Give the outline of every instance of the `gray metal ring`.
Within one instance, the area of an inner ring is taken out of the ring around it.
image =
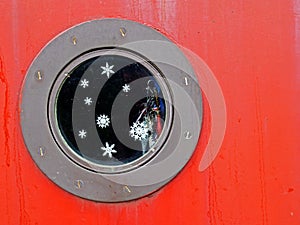
[[[200,133],[202,120],[202,97],[197,79],[190,64],[178,47],[163,35],[153,29],[141,24],[127,20],[113,19],[104,19],[91,21],[78,25],[62,33],[52,40],[38,55],[28,69],[22,92],[21,115],[21,123],[24,140],[32,158],[45,175],[60,187],[73,194],[90,200],[106,202],[120,202],[140,198],[160,188],[177,175],[191,157],[197,144]],[[107,173],[100,169],[95,169],[80,163],[66,152],[62,150],[62,146],[57,142],[58,136],[52,134],[53,124],[49,123],[48,112],[53,119],[53,99],[57,89],[53,88],[58,85],[57,81],[62,79],[66,66],[76,62],[77,58],[108,47],[125,49],[150,60],[153,65],[162,73],[171,93],[171,103],[174,110],[171,129],[156,153],[151,155],[148,161],[137,165],[121,173]]]

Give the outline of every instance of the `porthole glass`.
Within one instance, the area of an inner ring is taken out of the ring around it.
[[[170,94],[162,75],[148,62],[129,52],[118,50],[103,50],[96,53],[82,57],[70,71],[65,74],[56,96],[55,113],[58,132],[66,146],[62,146],[80,158],[101,168],[106,172],[110,171],[117,172],[145,162],[148,158],[161,148],[163,138],[167,136],[169,124],[165,127],[165,122],[171,119],[171,110],[167,106],[170,101]]]

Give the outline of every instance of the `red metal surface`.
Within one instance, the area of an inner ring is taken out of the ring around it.
[[[1,224],[9,225],[24,224],[32,225],[41,224],[99,224],[137,224],[150,225],[155,224],[248,225],[298,225],[300,221],[300,202],[299,149],[300,105],[298,100],[300,92],[300,0],[246,1],[217,0],[159,1],[113,0],[108,1],[48,0],[39,1],[25,0],[0,1],[1,20],[0,31],[0,130],[0,210]],[[196,153],[185,169],[169,184],[160,191],[140,200],[121,204],[110,204],[96,203],[75,197],[65,192],[48,180],[34,164],[24,145],[19,124],[19,98],[22,81],[29,66],[35,56],[46,43],[63,30],[83,21],[105,17],[116,17],[134,20],[154,27],[175,41],[199,55],[210,66],[220,83],[226,101],[228,117],[225,139],[219,154],[213,164],[203,172],[199,172],[198,167],[210,134],[210,112],[208,102],[204,104],[204,122],[201,139],[198,145]]]

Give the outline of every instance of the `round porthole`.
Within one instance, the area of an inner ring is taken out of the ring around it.
[[[22,93],[21,114],[21,124],[25,143],[32,157],[40,169],[57,185],[75,195],[95,201],[118,202],[139,198],[155,191],[171,180],[184,166],[190,158],[196,147],[201,128],[202,116],[202,102],[200,89],[195,75],[191,66],[178,47],[158,32],[148,27],[131,21],[115,19],[93,20],[76,26],[64,32],[51,41],[38,55],[28,70]]]

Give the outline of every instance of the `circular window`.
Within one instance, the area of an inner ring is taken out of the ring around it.
[[[47,177],[60,187],[72,194],[94,201],[109,202],[121,202],[139,198],[154,192],[169,182],[183,169],[195,150],[200,133],[202,120],[202,100],[200,88],[192,67],[180,49],[168,39],[157,31],[139,23],[117,19],[103,19],[90,21],[71,28],[54,38],[36,57],[27,72],[22,92],[21,113],[22,132],[26,146],[36,164]]]
[[[54,135],[62,150],[77,163],[95,171],[113,173],[129,170],[141,165],[160,150],[170,128],[172,118],[171,95],[167,83],[161,74],[153,65],[134,53],[119,49],[104,49],[85,54],[72,62],[64,69],[71,72],[60,74],[52,90],[49,108],[50,122]]]

